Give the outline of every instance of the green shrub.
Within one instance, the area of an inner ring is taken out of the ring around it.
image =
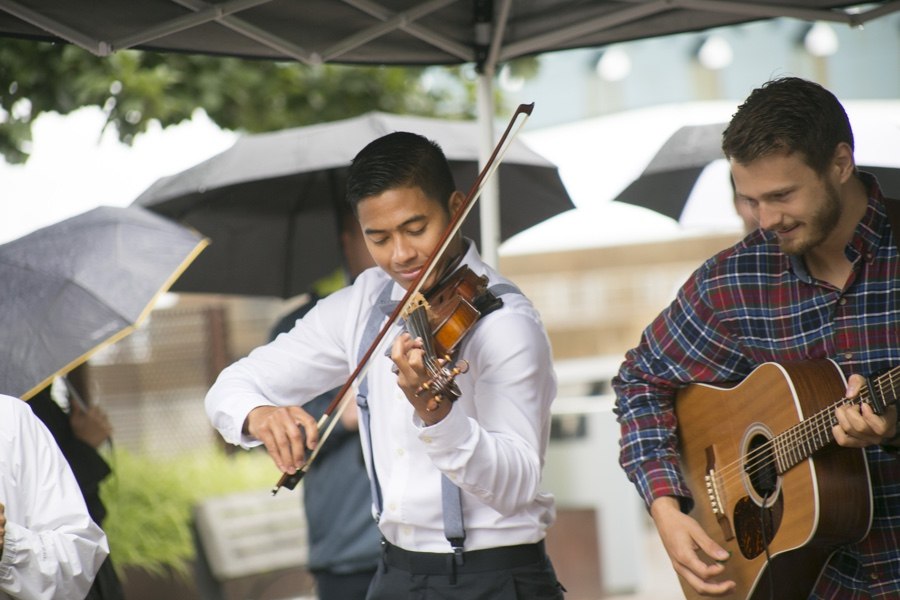
[[[266,453],[261,451],[241,452],[231,455],[213,450],[164,459],[139,456],[118,448],[109,459],[114,473],[102,483],[101,496],[109,512],[103,526],[108,536],[111,554],[119,572],[132,565],[159,575],[169,570],[186,576],[195,551],[190,525],[193,507],[205,498],[241,491],[271,487],[280,475]]]

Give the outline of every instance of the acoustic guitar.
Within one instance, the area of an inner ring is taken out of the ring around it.
[[[871,527],[872,499],[865,450],[839,447],[833,440],[834,410],[838,405],[867,402],[881,415],[887,397],[893,399],[894,376],[900,381],[900,367],[872,379],[856,400],[843,399],[846,383],[838,366],[828,359],[792,363],[764,363],[733,388],[694,383],[680,391],[675,403],[683,471],[695,500],[691,515],[716,542],[731,553],[721,580],[733,579],[738,586],[731,598],[754,600],[806,598],[836,546],[861,540]],[[701,598],[683,579],[681,585],[687,599]]]

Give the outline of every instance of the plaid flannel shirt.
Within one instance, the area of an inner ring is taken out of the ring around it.
[[[900,261],[875,178],[861,174],[869,190],[868,208],[844,252],[854,267],[844,290],[810,277],[802,260],[782,254],[774,236],[756,230],[741,242],[709,259],[680,289],[674,302],[646,328],[639,346],[628,352],[613,385],[617,395],[616,413],[621,427],[620,463],[648,506],[658,496],[676,496],[686,511],[693,503],[679,468],[673,404],[675,395],[682,386],[695,382],[719,383],[740,381],[761,363],[826,358],[834,360],[845,374],[869,375],[900,364]],[[832,557],[810,598],[900,598],[900,457],[877,446],[866,448],[873,492],[874,517],[871,531],[863,541],[840,548]]]

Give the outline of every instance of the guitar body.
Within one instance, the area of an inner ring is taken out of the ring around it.
[[[734,388],[695,384],[683,389],[675,402],[683,471],[695,501],[691,515],[716,542],[732,553],[721,580],[732,579],[738,584],[732,598],[755,600],[807,598],[835,546],[862,540],[871,525],[872,503],[867,462],[863,450],[839,447],[833,442],[779,474],[771,457],[776,444],[767,442],[814,414],[833,405],[843,397],[845,380],[836,364],[826,359],[782,364],[764,363]],[[685,581],[681,582],[687,599],[701,598]],[[772,581],[776,590],[769,594]]]

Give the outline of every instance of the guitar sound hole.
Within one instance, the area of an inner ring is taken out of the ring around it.
[[[744,468],[751,485],[758,496],[763,497],[770,496],[775,493],[777,486],[777,473],[774,452],[767,436],[756,434],[751,437],[745,461]]]

